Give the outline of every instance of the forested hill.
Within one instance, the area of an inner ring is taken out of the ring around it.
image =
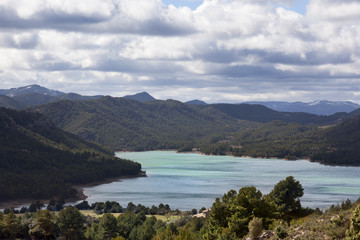
[[[185,104],[174,100],[142,102],[123,98],[116,98],[108,96],[98,99],[83,101],[60,101],[34,107],[33,111],[41,112],[53,121],[58,127],[89,140],[108,146],[116,150],[142,150],[165,149],[177,149],[189,145],[195,146],[206,142],[211,143],[224,136],[230,135],[235,132],[252,128],[264,123],[276,120],[306,124],[333,124],[341,121],[345,113],[329,116],[320,116],[304,113],[280,113],[259,105],[240,104],[236,105],[230,104],[197,105]]]
[[[4,107],[12,109],[22,109],[26,107],[27,105],[24,103],[18,101],[10,97],[4,95],[0,95],[0,107]]]
[[[239,121],[220,112],[209,111],[201,110],[193,106],[172,100],[162,101],[141,102],[124,98],[104,97],[100,99],[85,101],[62,101],[39,106],[31,110],[40,112],[49,117],[58,127],[75,134],[85,139],[97,142],[117,150],[142,150],[165,149],[177,149],[185,145],[192,144],[209,139],[218,134],[222,135],[245,129],[251,128],[260,125],[246,121]]]
[[[321,149],[318,154],[312,156],[312,159],[324,163],[329,164],[333,164],[340,165],[338,164],[353,165],[360,165],[360,114],[346,120],[340,124],[336,126],[329,128],[325,129],[323,135],[325,140],[327,144],[326,147]]]
[[[309,124],[321,125],[324,124],[331,124],[338,123],[348,115],[345,113],[338,113],[333,115],[327,116],[321,116],[313,114],[301,112],[279,112],[266,107],[262,105],[240,104],[211,104],[203,108],[206,109],[214,109],[234,118],[257,122],[264,123],[270,122],[275,120],[279,120],[290,123],[290,122],[308,125]]]
[[[140,164],[114,157],[113,152],[96,144],[87,142],[72,134],[65,132],[57,127],[50,121],[40,113],[18,111],[0,108],[0,201],[23,198],[35,199],[55,197],[64,198],[73,197],[77,192],[73,189],[69,185],[78,184],[89,183],[103,180],[107,178],[132,175],[136,175],[140,172],[141,168]]]
[[[221,155],[226,154],[231,154],[235,156],[245,156],[269,158],[272,157],[292,159],[306,158],[326,164],[343,165],[360,165],[360,115],[350,118],[335,126],[323,128],[315,126],[306,126],[294,123],[287,123],[280,121],[275,121],[264,124],[257,128],[236,133],[233,138],[226,141],[222,141],[212,144],[203,145],[200,150],[204,153]]]

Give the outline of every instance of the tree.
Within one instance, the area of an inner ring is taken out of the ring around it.
[[[85,218],[77,209],[70,206],[60,211],[57,217],[57,224],[59,228],[60,232],[60,234],[64,236],[66,240],[67,239],[77,239],[81,238],[84,232],[84,228]]]
[[[56,230],[56,228],[54,216],[49,210],[38,210],[35,214],[35,219],[31,229],[30,230],[31,235],[32,235],[39,236],[37,235],[44,236],[46,240],[47,238],[55,236]]]
[[[135,214],[134,212],[126,212],[126,213],[119,215],[119,217],[117,219],[117,228],[120,236],[124,237],[124,238],[128,239],[131,232],[131,231],[139,225],[143,224],[143,223],[146,219],[146,217],[144,213]]]
[[[11,239],[15,238],[16,235],[18,231],[19,227],[16,216],[15,215],[13,212],[14,211],[11,211],[3,217],[3,231],[7,237],[7,238]]]
[[[360,204],[354,211],[351,220],[350,230],[347,233],[347,235],[346,240],[359,240],[360,238]]]
[[[111,239],[117,236],[117,220],[112,213],[105,213],[101,219],[99,223],[99,234],[101,239]]]
[[[231,232],[235,233],[238,238],[240,238],[246,235],[248,231],[248,223],[255,217],[266,219],[271,218],[273,208],[263,197],[261,192],[254,187],[245,187],[240,189],[238,193],[232,189],[222,197],[222,202],[218,197],[212,206],[211,211],[211,216],[209,224],[210,233],[214,237],[219,237],[225,229],[229,228]]]
[[[279,213],[284,219],[288,221],[289,225],[293,214],[301,210],[301,204],[299,198],[303,196],[304,192],[303,193],[303,188],[299,181],[295,180],[293,176],[289,176],[284,180],[282,180],[275,185],[273,190],[270,192],[269,196],[270,200],[274,202],[278,208]]]
[[[263,219],[254,217],[249,223],[249,227],[248,225],[249,231],[250,239],[257,239],[261,234],[263,229],[262,228],[262,220]]]

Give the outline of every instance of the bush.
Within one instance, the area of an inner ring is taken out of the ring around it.
[[[263,219],[254,217],[249,223],[249,227],[248,225],[249,231],[250,239],[256,239],[261,236],[262,230],[262,220]]]
[[[347,238],[346,239],[352,240],[356,240],[360,239],[360,205],[354,210],[353,215],[351,219],[351,224],[350,229],[347,234]]]
[[[283,225],[280,225],[276,227],[275,232],[276,236],[280,239],[285,239],[288,235],[288,233],[286,229]]]

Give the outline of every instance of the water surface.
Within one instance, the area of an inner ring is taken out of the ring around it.
[[[86,199],[91,203],[101,201],[117,201],[125,208],[128,202],[150,206],[162,203],[169,204],[171,208],[183,210],[198,209],[202,207],[210,208],[216,197],[220,197],[231,189],[238,190],[245,186],[255,186],[264,194],[268,194],[276,183],[291,175],[301,182],[305,193],[301,200],[302,206],[325,208],[348,199],[355,200],[359,197],[360,189],[360,167],[343,167],[327,166],[302,160],[292,161],[286,161],[278,159],[266,159],[238,158],[227,156],[211,156],[189,153],[178,153],[171,151],[153,151],[149,152],[119,152],[115,154],[119,157],[133,160],[142,164],[142,168],[147,172],[148,177],[144,178],[125,179],[121,181],[85,188],[85,194],[90,197]]]

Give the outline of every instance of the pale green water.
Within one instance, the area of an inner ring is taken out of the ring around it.
[[[151,152],[118,152],[116,156],[133,160],[142,164],[143,169],[147,171],[148,177],[144,178],[127,179],[120,182],[105,184],[85,189],[85,194],[90,197],[87,199],[90,203],[100,201],[117,201],[125,208],[128,202],[139,203],[147,206],[156,205],[160,203],[169,204],[171,208],[185,210],[189,210],[193,208],[211,207],[216,197],[220,197],[230,189],[238,190],[245,186],[255,186],[264,194],[269,193],[276,183],[290,175],[299,180],[305,189],[305,193],[301,200],[303,206],[326,208],[333,204],[340,203],[348,198],[355,201],[359,196],[360,190],[360,167],[342,167],[326,166],[302,160],[294,161],[286,161],[278,159],[263,159],[237,158],[226,156],[210,156],[188,153],[178,154],[171,151],[153,151]]]

